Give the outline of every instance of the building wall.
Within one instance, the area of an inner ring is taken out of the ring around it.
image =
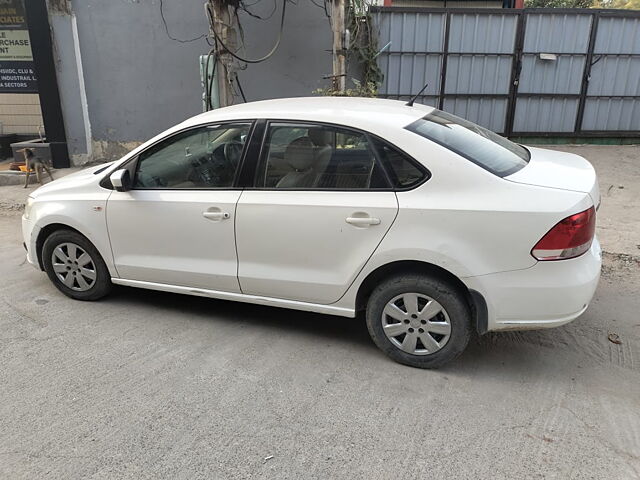
[[[203,38],[193,42],[183,43],[169,38],[162,23],[159,0],[136,1],[72,0],[68,9],[49,8],[57,58],[59,86],[70,150],[76,163],[91,159],[118,157],[137,144],[202,110],[202,94],[199,76],[198,57],[211,49]],[[307,95],[324,83],[322,76],[331,73],[331,31],[323,10],[307,0],[302,0],[296,4],[288,3],[283,38],[278,51],[266,62],[250,66],[239,75],[248,100]],[[171,37],[183,40],[191,39],[209,31],[202,0],[180,2],[164,0],[163,11]],[[263,56],[275,40],[279,29],[281,3],[277,2],[277,10],[270,19],[262,21],[243,14],[241,19],[247,49],[245,56],[257,57]],[[271,13],[273,4],[262,2],[251,9],[260,16]]]
[[[38,130],[43,124],[38,94],[0,94],[0,123],[2,126],[0,133],[6,134],[11,133],[31,135],[37,136]]]
[[[0,64],[2,71],[0,78],[0,133],[36,136],[43,123],[36,84],[26,72],[33,68],[31,48],[23,0],[4,0],[0,5],[0,28],[3,42],[0,54]],[[16,73],[20,75],[20,79],[15,78]],[[25,43],[19,44],[15,39]]]

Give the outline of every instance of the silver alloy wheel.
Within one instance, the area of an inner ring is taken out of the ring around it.
[[[96,281],[97,275],[95,266],[93,261],[89,254],[81,247],[74,243],[67,242],[58,245],[53,251],[51,258],[52,267],[58,279],[67,287],[75,291],[86,291],[92,288]]]
[[[444,347],[451,335],[451,324],[449,316],[441,304],[426,295],[418,293],[406,293],[397,296],[387,303],[382,315],[382,321],[383,331],[392,344],[407,353],[415,355],[427,355],[432,354]]]

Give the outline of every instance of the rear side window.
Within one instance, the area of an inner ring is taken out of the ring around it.
[[[315,190],[359,190],[388,189],[389,185],[372,149],[367,135],[353,130],[326,125],[285,123],[273,122],[269,124],[261,161],[256,173],[255,187],[272,189]]]
[[[413,187],[423,182],[429,175],[424,168],[419,167],[416,163],[405,154],[388,144],[376,138],[373,141],[374,145],[395,189],[405,189]]]
[[[443,111],[435,109],[430,113],[404,128],[435,142],[457,153],[483,168],[498,176],[503,177],[510,175],[523,168],[529,161],[530,155],[527,149],[483,127]]]

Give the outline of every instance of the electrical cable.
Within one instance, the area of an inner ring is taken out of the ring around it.
[[[160,13],[166,34],[168,38],[174,41],[181,43],[190,43],[207,37],[207,34],[203,34],[195,38],[191,39],[184,40],[173,37],[170,33],[166,19],[164,15],[163,4],[163,0],[160,0]]]
[[[268,16],[263,17],[248,10],[248,6],[256,5],[255,4],[247,5],[242,1],[236,9],[236,16],[238,8],[243,11],[252,17],[261,20],[269,20],[273,16],[277,9],[277,0],[274,0],[273,7],[271,11]]]
[[[325,14],[327,17],[328,18],[330,17],[329,13],[327,9],[327,1],[325,0],[324,1],[322,5],[318,4],[315,0],[310,0],[312,4],[319,8],[323,9]]]
[[[280,26],[280,28],[276,42],[271,50],[264,56],[260,58],[256,59],[246,59],[241,57],[235,53],[230,50],[219,37],[217,32],[212,28],[212,32],[216,40],[225,52],[229,54],[233,57],[242,62],[247,63],[259,63],[264,61],[271,57],[275,53],[279,46],[282,38],[283,29],[284,25],[286,9],[287,0],[283,0],[283,5]]]
[[[212,86],[214,81],[216,68],[217,64],[217,58],[214,59],[213,69],[212,70],[211,76],[209,79],[209,64],[211,56],[215,49],[211,49],[207,55],[207,59],[205,65],[205,72],[204,76],[205,82],[205,106],[207,110],[212,110],[213,106],[211,101],[212,97]]]
[[[235,74],[235,78],[239,91],[244,102],[245,103],[247,103],[246,97],[244,93],[243,89],[240,83],[237,73]]]

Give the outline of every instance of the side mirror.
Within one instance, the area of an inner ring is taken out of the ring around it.
[[[109,178],[112,184],[116,191],[123,192],[131,190],[131,181],[130,174],[128,169],[119,169],[112,173]]]

